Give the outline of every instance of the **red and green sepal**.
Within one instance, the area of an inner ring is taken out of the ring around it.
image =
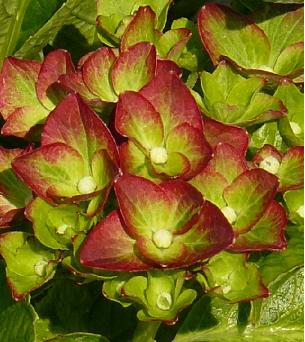
[[[228,144],[234,147],[236,151],[240,153],[243,156],[245,156],[248,148],[249,142],[249,135],[245,128],[242,128],[237,126],[226,124],[213,120],[209,118],[203,118],[204,132],[204,136],[209,145],[214,149],[216,148],[218,144],[222,143],[223,144]]]
[[[193,264],[209,257],[226,248],[232,243],[233,237],[232,229],[223,215],[217,207],[208,202],[204,202],[200,193],[187,183],[177,180],[164,182],[159,185],[140,177],[130,176],[121,176],[115,184],[115,188],[120,209],[120,212],[114,211],[97,225],[90,233],[82,248],[80,255],[82,264],[89,267],[117,271],[142,271],[150,269],[163,267],[170,268],[178,268]]]
[[[158,55],[164,58],[176,61],[178,61],[180,56],[191,36],[191,31],[186,28],[182,28],[172,29],[164,33],[163,33],[157,29],[157,20],[156,15],[152,9],[148,6],[145,6],[138,9],[129,23],[122,37],[120,48],[123,51],[129,47],[143,41],[149,42],[155,45],[157,50]]]
[[[8,284],[11,289],[13,298],[16,300],[21,300],[32,291],[40,287],[54,277],[56,266],[60,258],[60,252],[48,249],[37,241],[31,234],[16,231],[3,234],[0,237],[0,252],[6,263],[6,273]]]
[[[13,169],[22,180],[39,196],[50,203],[76,202],[94,197],[102,192],[108,194],[108,189],[118,171],[118,154],[114,140],[103,122],[82,100],[78,95],[69,95],[62,101],[50,115],[44,127],[42,138],[41,147],[31,152],[16,158],[13,163]]]
[[[24,138],[35,139],[35,129],[37,125],[43,124],[49,113],[62,98],[64,95],[55,85],[60,75],[74,71],[74,67],[69,53],[64,50],[56,50],[49,53],[45,58],[43,63],[27,60],[22,60],[12,57],[8,57],[4,62],[1,73],[0,80],[1,87],[0,94],[0,110],[5,122],[2,128],[2,134],[7,135],[12,135]]]
[[[84,62],[82,66],[82,76],[85,84],[90,91],[99,99],[106,102],[117,102],[118,96],[126,91],[138,91],[144,86],[152,80],[155,75],[156,69],[156,50],[152,44],[145,42],[141,42],[128,48],[117,56],[117,51],[106,47],[101,48],[91,54]]]
[[[279,191],[284,192],[288,190],[299,189],[303,187],[304,181],[304,146],[299,146],[291,147],[286,153],[282,153],[273,146],[269,145],[264,145],[261,149],[257,151],[253,158],[253,162],[260,168],[264,169],[269,172],[277,176],[280,182]]]
[[[159,31],[163,31],[167,18],[167,14],[171,1],[172,0],[162,0],[157,2],[153,1],[142,1],[132,0],[127,2],[125,1],[121,1],[114,7],[112,2],[108,0],[97,0],[97,30],[99,39],[107,46],[114,47],[119,45],[123,35],[131,21],[135,21],[135,17],[141,17],[137,21],[141,22],[136,24],[137,30],[149,32],[149,28],[145,27],[151,25],[150,20],[153,12],[156,23],[154,26]],[[142,14],[140,10],[144,8],[147,8],[146,13]],[[140,39],[140,41],[148,41],[147,37],[144,36],[145,39]],[[145,21],[146,25],[144,27],[141,23]],[[145,5],[146,7],[140,7]]]
[[[120,148],[123,172],[142,176],[152,179],[164,179],[172,177],[180,177],[184,179],[189,179],[200,171],[206,164],[211,154],[211,150],[202,133],[202,119],[198,108],[188,89],[174,73],[164,71],[159,73],[151,82],[138,93],[134,92],[126,92],[120,96],[116,111],[115,123],[117,132],[130,139]]]
[[[258,267],[253,262],[247,262],[247,254],[237,254],[226,252],[222,252],[208,260],[207,264],[202,267],[203,274],[199,273],[197,276],[198,281],[203,285],[205,291],[206,291],[211,295],[218,296],[231,303],[242,302],[267,297],[269,294],[268,290],[263,283]]]
[[[12,169],[11,162],[17,157],[21,155],[27,151],[20,149],[7,149],[0,147],[0,228],[6,228],[12,226],[20,221],[24,218],[23,211],[24,213],[24,208],[31,199],[32,197],[32,193],[30,189],[18,178]]]
[[[235,234],[235,241],[230,248],[236,250],[273,250],[285,248],[285,240],[283,232],[287,222],[285,213],[283,208],[272,201],[279,186],[277,177],[261,169],[249,169],[246,160],[231,145],[225,144],[220,144],[216,147],[214,155],[205,169],[189,182],[198,189],[206,199],[218,206],[231,224]]]
[[[198,28],[203,45],[209,54],[214,65],[218,64],[222,59],[227,59],[234,65],[246,72],[254,73],[278,80],[284,77],[294,79],[297,83],[303,72],[303,59],[302,55],[304,50],[302,25],[303,19],[303,8],[292,9],[291,11],[284,11],[279,7],[269,7],[268,13],[268,6],[254,15],[254,19],[240,15],[229,8],[225,6],[217,4],[207,4],[200,11],[198,17]],[[242,31],[239,27],[243,27]]]

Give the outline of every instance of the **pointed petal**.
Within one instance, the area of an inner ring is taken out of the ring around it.
[[[155,13],[153,11],[148,5],[144,7],[140,7],[135,14],[133,18],[128,25],[122,37],[120,47],[122,51],[126,50],[127,48],[140,42],[149,42],[154,44],[156,39],[159,35],[159,31],[156,31],[156,26],[157,22]]]
[[[201,39],[204,46],[208,52],[214,64],[216,65],[222,55],[228,57],[241,67],[253,69],[268,65],[270,46],[269,40],[262,30],[254,23],[244,17],[233,11],[227,7],[215,4],[207,4],[200,10],[198,18],[198,27]]]
[[[186,157],[190,164],[190,168],[187,173],[183,175],[186,180],[192,177],[202,170],[207,163],[211,156],[211,149],[207,142],[206,142],[201,130],[195,128],[187,123],[185,123],[178,126],[171,130],[168,136],[166,143],[166,147],[169,152],[177,152],[181,154]]]
[[[277,60],[274,67],[274,72],[281,75],[290,75],[288,74],[293,73],[295,74],[297,70],[301,74],[303,73],[304,61],[304,42],[299,42],[289,46],[283,50],[277,59]]]
[[[163,131],[163,125],[159,113],[154,108],[150,102],[140,94],[135,92],[126,92],[120,96],[116,109],[115,122],[115,126],[118,132],[124,136],[135,140],[149,152],[153,147],[159,147],[163,145],[164,132]]]
[[[150,238],[140,237],[137,241],[137,247],[140,253],[148,260],[154,264],[158,264],[162,267],[171,268],[183,267],[185,258],[187,257],[187,253],[186,249],[182,243],[175,240],[170,247],[166,249],[162,249],[158,248]]]
[[[187,224],[200,209],[202,202],[202,196],[197,190],[190,185],[184,182],[175,180],[162,183],[160,186],[150,181],[140,177],[130,176],[122,176],[117,181],[115,185],[115,189],[121,212],[127,227],[129,233],[133,236],[141,236],[151,238],[152,232],[163,229],[169,230],[176,234],[184,230]]]
[[[8,57],[4,61],[0,77],[0,111],[5,120],[6,118],[14,111],[18,108],[26,106],[37,106],[39,102],[36,95],[35,84],[37,81],[38,75],[41,65],[40,63],[32,61],[22,60],[12,57]]]
[[[233,227],[239,233],[248,231],[260,218],[276,194],[278,186],[278,178],[262,169],[253,169],[244,172],[234,180],[235,181],[224,190],[224,197],[229,207],[233,208],[236,213],[237,217]]]
[[[287,243],[285,237],[284,230],[288,222],[284,208],[276,201],[272,201],[257,223],[247,233],[239,235],[230,249],[234,251],[243,252],[248,252],[265,250],[272,251],[281,250],[286,247]]]
[[[83,99],[87,102],[94,100],[97,100],[97,98],[89,89],[84,82],[83,78],[82,73],[81,71],[76,71],[76,72],[64,75],[61,75],[58,80],[58,82],[59,86],[66,90],[66,91],[70,93],[75,92],[80,94]]]
[[[183,123],[186,123],[202,131],[202,120],[200,111],[193,97],[188,89],[180,79],[173,73],[159,73],[148,85],[141,90],[141,94],[150,101],[157,111],[161,116],[165,131],[165,136],[171,130]]]
[[[185,156],[184,154],[177,152],[169,152],[168,155],[167,160],[165,164],[156,164],[152,163],[152,168],[154,173],[162,178],[162,175],[166,180],[166,178],[171,177],[182,177],[188,173],[191,167],[191,165],[189,161]]]
[[[220,122],[215,121],[211,119],[205,118],[203,122],[204,124],[204,136],[209,144],[214,149],[219,144],[217,143],[222,143],[229,144],[234,147],[236,151],[240,153],[240,155],[244,156],[247,150],[249,142],[249,136],[246,130],[242,128],[235,126],[224,124]]]
[[[145,271],[151,268],[151,266],[140,259],[135,252],[135,241],[126,233],[124,225],[120,219],[118,211],[114,211],[95,226],[88,236],[81,248],[80,255],[80,261],[84,266],[89,267],[114,271],[124,271],[128,272]]]
[[[26,151],[21,149],[16,149],[8,150],[0,147],[0,228],[8,227],[19,221],[23,218],[23,209],[31,198],[32,194],[31,190],[16,176],[12,169],[11,162],[17,157]]]
[[[208,168],[222,175],[228,182],[230,184],[240,175],[247,170],[247,163],[244,156],[239,155],[235,148],[228,144],[219,143],[216,148],[213,157],[208,164]]]
[[[56,143],[62,143],[72,147],[83,157],[85,161],[91,161],[95,152],[101,149],[105,149],[108,153],[112,161],[116,164],[118,163],[118,158],[117,149],[113,137],[104,123],[84,102],[78,94],[71,94],[66,97],[49,116],[44,128],[42,135],[42,145],[46,145]]]
[[[175,75],[179,78],[182,76],[182,71],[176,63],[172,61],[168,60],[157,59],[157,62],[156,75],[161,74],[161,75],[165,73],[171,73]]]
[[[304,181],[304,146],[297,146],[289,149],[287,153],[285,154],[283,158],[277,174],[280,180],[280,191],[282,192],[287,190],[298,189],[303,187]]]
[[[234,234],[231,226],[218,208],[210,202],[206,201],[203,206],[198,219],[193,227],[186,233],[178,236],[176,240],[183,244],[187,250],[187,255],[184,260],[184,264],[187,265],[203,260],[212,256],[227,248],[233,241]]]
[[[120,164],[123,174],[129,174],[143,177],[151,180],[158,181],[157,175],[153,172],[150,161],[140,148],[138,148],[136,144],[130,140],[124,143],[119,147],[120,159]]]
[[[61,49],[56,50],[52,51],[45,57],[42,65],[40,70],[36,86],[36,90],[38,98],[42,102],[44,106],[50,110],[54,108],[58,101],[59,100],[51,87],[53,83],[57,82],[60,75],[69,73],[73,73],[75,71],[73,63],[71,57],[70,53],[65,50]]]
[[[2,128],[1,133],[8,136],[10,135],[15,136],[22,138],[27,138],[31,139],[31,135],[35,128],[35,126],[43,124],[49,113],[47,109],[41,105],[37,105],[39,106],[17,108],[15,111],[11,113]]]
[[[116,57],[111,48],[104,47],[99,49],[89,56],[84,63],[82,67],[82,71],[84,82],[91,92],[99,98],[104,101],[111,102],[116,102],[117,98],[112,86],[110,74],[114,63],[116,61]]]
[[[225,207],[226,203],[223,197],[223,193],[225,188],[230,184],[225,177],[211,168],[207,167],[205,169],[189,181],[190,184],[194,186],[197,190],[201,192],[204,198],[221,208]]]
[[[174,61],[178,61],[179,58],[185,46],[191,37],[191,30],[184,28],[179,28],[177,29],[172,29],[163,34],[157,42],[156,44],[158,51],[159,55],[160,55]]]
[[[156,51],[153,45],[149,43],[140,42],[121,53],[112,67],[112,80],[115,91],[118,95],[126,91],[138,91],[152,80],[155,74],[156,64]]]
[[[78,181],[85,176],[84,162],[81,156],[77,151],[70,147],[61,143],[49,144],[31,152],[23,155],[15,159],[12,164],[15,172],[33,191],[46,200],[52,203],[53,199],[48,196],[49,187],[55,192],[56,192],[58,196],[65,197],[72,197],[78,195],[80,195],[77,189]]]

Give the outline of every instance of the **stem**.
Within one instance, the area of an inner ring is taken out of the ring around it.
[[[139,321],[131,341],[134,342],[153,342],[155,341],[155,337],[161,323],[162,322],[157,321],[147,322]]]

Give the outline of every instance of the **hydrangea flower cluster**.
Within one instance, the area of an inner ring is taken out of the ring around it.
[[[287,244],[285,233],[288,219],[297,220],[303,215],[302,203],[297,204],[290,193],[303,188],[303,151],[299,118],[291,114],[288,92],[298,93],[300,74],[298,62],[289,66],[288,59],[297,58],[301,46],[297,38],[288,46],[278,46],[268,25],[252,22],[242,31],[229,31],[227,38],[223,33],[225,20],[236,26],[247,20],[221,5],[210,4],[202,7],[198,17],[198,28],[202,43],[216,67],[213,72],[202,72],[195,87],[186,85],[181,65],[192,37],[188,28],[173,28],[163,33],[164,21],[161,10],[139,5],[130,15],[122,13],[115,28],[109,24],[109,18],[118,18],[110,13],[98,16],[99,36],[106,45],[86,55],[74,66],[69,52],[60,49],[52,51],[40,62],[9,57],[4,62],[0,77],[0,111],[4,121],[1,135],[22,138],[28,147],[13,149],[0,148],[0,229],[0,252],[6,263],[6,275],[14,297],[19,300],[52,279],[59,264],[86,280],[103,280],[103,295],[126,306],[137,303],[139,320],[175,322],[180,312],[195,300],[198,292],[187,285],[189,279],[197,281],[204,291],[233,303],[269,296],[256,263],[247,259],[249,253],[260,251],[268,252],[283,250]],[[249,132],[255,137],[257,125],[276,121],[281,123],[288,149],[280,150],[268,141],[256,148]],[[244,36],[254,41],[259,52],[254,53],[251,44],[237,52],[228,45],[245,41]],[[267,82],[278,85],[276,93],[266,92]],[[289,212],[283,205],[282,197],[286,201]],[[301,16],[298,8],[294,16]],[[14,229],[27,226],[31,229]]]

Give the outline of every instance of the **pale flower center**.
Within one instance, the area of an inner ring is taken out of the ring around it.
[[[88,194],[92,192],[96,189],[97,185],[93,177],[91,176],[86,176],[82,178],[79,181],[77,186],[79,193],[84,194]]]
[[[46,274],[46,270],[48,263],[48,261],[42,260],[40,261],[34,265],[34,269],[36,274],[39,276],[44,276]]]
[[[259,163],[259,167],[273,174],[277,174],[278,171],[280,166],[280,161],[279,163],[278,159],[273,156],[269,156],[265,158]]]
[[[173,239],[173,236],[171,232],[165,229],[162,229],[155,232],[154,233],[152,239],[154,243],[158,248],[162,248],[165,249],[169,247],[172,243]]]
[[[67,224],[64,224],[60,225],[58,228],[57,226],[56,233],[60,235],[66,234],[65,233],[69,226]]]
[[[166,292],[163,292],[159,294],[157,300],[157,307],[161,310],[166,311],[170,309],[172,304],[172,297],[170,293]]]
[[[237,218],[237,217],[236,213],[234,209],[228,206],[224,207],[221,210],[224,215],[229,222],[231,224],[235,222]]]
[[[290,122],[290,126],[294,134],[297,135],[301,133],[302,131],[302,130],[298,123],[294,122]]]
[[[151,161],[155,164],[164,164],[167,162],[168,158],[167,150],[163,147],[155,147],[150,150],[150,157]]]

